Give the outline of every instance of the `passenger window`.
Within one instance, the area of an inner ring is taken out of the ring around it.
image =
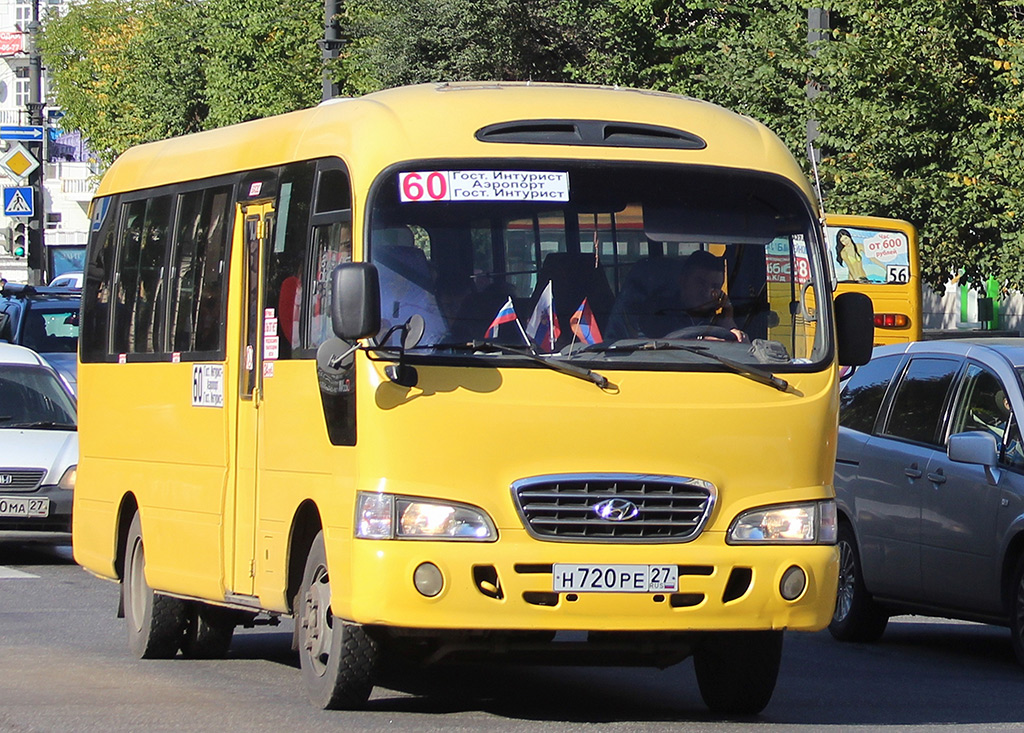
[[[114,353],[152,353],[160,350],[161,309],[160,304],[163,300],[162,280],[172,197],[168,195],[126,204],[123,213],[123,230],[119,255],[120,280],[116,302],[113,347]]]
[[[300,327],[303,296],[302,278],[305,272],[307,243],[315,166],[314,161],[285,166],[281,175],[279,192],[275,209],[278,217],[277,226],[270,247],[266,277],[265,302],[276,310],[280,340],[279,360],[293,358],[294,350],[302,347],[302,335]]]
[[[935,358],[918,358],[912,360],[897,388],[889,414],[889,419],[884,434],[914,442],[937,445],[938,441],[938,430],[949,389],[960,363],[956,360]]]
[[[999,443],[1003,443],[1010,416],[1010,408],[1006,393],[998,378],[991,372],[976,364],[972,364],[967,367],[950,434],[968,431],[986,432],[994,435]]]
[[[840,411],[839,424],[845,427],[869,434],[873,432],[878,412],[887,389],[895,371],[903,356],[896,355],[874,359],[867,364],[858,368],[845,387],[840,397]]]
[[[171,330],[173,350],[179,352],[220,351],[223,319],[221,312],[226,240],[231,207],[229,186],[216,188],[190,192],[179,196],[175,248],[172,257],[176,274],[172,283]]]

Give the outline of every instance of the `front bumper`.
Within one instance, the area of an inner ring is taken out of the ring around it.
[[[27,499],[49,498],[49,509],[47,517],[26,517],[0,516],[0,531],[16,531],[21,532],[30,531],[71,533],[73,491],[61,489],[54,485],[44,485],[32,491],[5,492],[0,486],[0,498]]]
[[[705,532],[695,541],[683,544],[624,545],[539,542],[523,533],[506,531],[495,543],[354,540],[337,537],[336,556],[348,554],[347,577],[332,576],[334,614],[364,624],[426,629],[631,631],[820,630],[829,623],[835,606],[839,551],[832,545],[727,546],[720,532]],[[676,593],[554,593],[551,567],[553,563],[674,564],[680,567],[679,587]],[[435,597],[426,597],[416,590],[412,575],[424,561],[435,564],[444,578],[443,589]],[[807,576],[806,590],[793,600],[784,600],[779,588],[783,575],[792,565],[801,568]],[[328,555],[330,560],[332,538],[328,536]]]

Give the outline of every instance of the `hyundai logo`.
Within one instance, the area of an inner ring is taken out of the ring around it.
[[[606,499],[594,505],[593,510],[599,517],[608,521],[618,522],[627,521],[636,518],[639,514],[639,509],[636,504],[626,499],[618,498]]]

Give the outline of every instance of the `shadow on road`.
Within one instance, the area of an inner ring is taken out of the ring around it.
[[[60,565],[74,564],[70,539],[67,535],[54,533],[0,532],[0,565],[11,566]]]

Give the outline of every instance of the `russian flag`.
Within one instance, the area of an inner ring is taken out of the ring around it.
[[[602,342],[603,338],[598,326],[596,319],[588,303],[587,298],[585,298],[570,319],[570,326],[572,331],[577,338],[589,344],[593,344]]]
[[[543,351],[551,352],[555,350],[555,345],[560,335],[560,329],[553,305],[552,281],[549,281],[540,296],[526,328],[526,332],[539,347]]]
[[[500,325],[518,320],[517,319],[511,296],[509,296],[506,302],[499,311],[485,333],[484,338],[497,338]]]

